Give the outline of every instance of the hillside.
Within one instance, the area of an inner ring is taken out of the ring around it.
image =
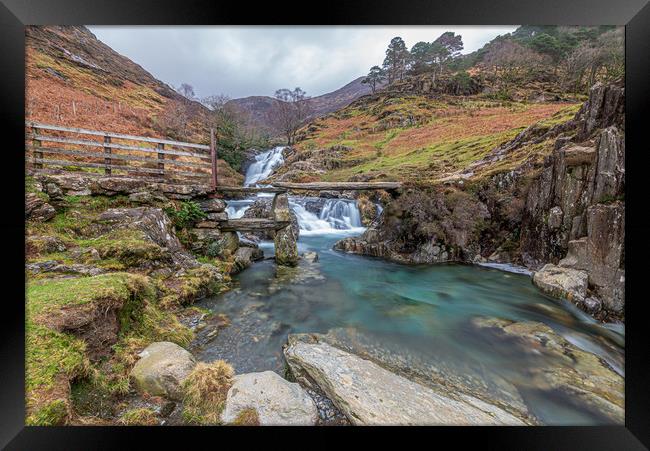
[[[131,60],[119,54],[97,39],[85,26],[27,26],[26,34],[26,119],[52,124],[102,130],[107,128],[114,132],[202,143],[209,143],[208,109],[199,103],[186,99]],[[233,184],[241,183],[241,176],[233,171],[224,161],[220,160],[220,171]]]
[[[532,103],[495,101],[483,96],[467,96],[463,97],[445,96],[434,99],[423,95],[385,92],[361,98],[342,110],[316,120],[304,129],[295,151],[275,178],[279,180],[309,181],[376,180],[388,179],[412,182],[429,183],[445,179],[479,161],[500,145],[512,139],[532,124],[547,128],[570,119],[580,106],[577,102],[554,102]],[[540,160],[552,150],[552,142],[542,142],[481,168],[481,173],[493,172],[507,169],[526,160]]]
[[[370,93],[371,89],[368,84],[363,84],[362,81],[365,77],[359,77],[342,87],[332,92],[308,99],[312,111],[311,118],[317,118],[329,113],[343,108],[360,97]],[[253,124],[262,129],[271,130],[269,116],[273,106],[278,100],[268,96],[250,96],[245,98],[233,99],[228,103],[234,105],[250,118]]]

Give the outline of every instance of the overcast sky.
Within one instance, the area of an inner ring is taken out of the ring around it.
[[[117,26],[88,26],[90,30],[102,41],[118,52],[140,65],[159,79],[174,87],[184,82],[193,86],[198,97],[214,94],[225,94],[233,98],[255,95],[273,95],[276,89],[300,87],[311,96],[317,96],[337,89],[367,72],[372,65],[381,65],[390,39],[401,35],[409,48],[418,41],[431,41],[447,30],[462,34],[464,45],[463,53],[472,52],[496,36],[514,31],[517,26],[411,26],[407,27],[385,26],[360,27],[356,26],[285,27],[233,26],[139,26],[135,27]]]

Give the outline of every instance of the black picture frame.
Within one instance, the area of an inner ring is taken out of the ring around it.
[[[468,439],[479,440],[478,446],[490,449],[551,449],[619,450],[646,449],[650,444],[650,372],[646,343],[650,342],[644,307],[644,257],[650,256],[647,235],[650,225],[644,214],[647,209],[645,176],[648,150],[646,118],[650,116],[650,6],[646,0],[546,0],[456,0],[452,2],[374,0],[284,4],[276,3],[195,1],[2,0],[0,7],[0,91],[0,117],[6,131],[1,135],[4,149],[0,174],[2,198],[0,220],[0,240],[3,257],[2,286],[2,322],[0,346],[0,446],[15,450],[40,449],[105,449],[128,448],[144,438],[149,449],[157,442],[169,446],[177,442],[189,446],[227,446],[223,434],[239,434],[240,445],[250,446],[249,439],[262,434],[308,433],[308,437],[291,445],[283,444],[281,436],[273,437],[277,446],[311,446],[320,442],[318,435],[343,434],[363,434],[364,440],[405,432],[415,445],[414,430],[424,444],[465,443]],[[24,24],[146,25],[233,24],[376,25],[507,25],[511,24],[626,25],[626,139],[627,143],[626,224],[626,380],[625,427],[549,427],[415,428],[407,430],[384,428],[378,432],[369,428],[253,429],[248,428],[50,427],[25,427],[24,382],[25,369],[24,316],[25,277],[24,268],[24,182],[24,143],[25,43]],[[326,446],[338,446],[336,442],[323,442]]]

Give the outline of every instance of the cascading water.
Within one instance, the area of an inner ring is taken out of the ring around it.
[[[355,201],[344,199],[328,199],[324,202],[319,214],[309,211],[305,208],[304,201],[313,200],[317,198],[302,198],[290,197],[290,207],[297,217],[301,234],[323,234],[355,232],[362,233],[365,229],[362,225],[358,208]],[[275,169],[284,163],[283,151],[285,147],[279,146],[257,155],[254,162],[247,168],[244,186],[260,186],[260,182],[269,177]],[[245,212],[254,202],[258,197],[269,197],[265,193],[261,193],[256,196],[241,200],[229,200],[226,211],[229,218],[241,218]]]
[[[284,163],[283,151],[285,147],[283,146],[278,146],[269,151],[261,153],[256,156],[256,161],[251,164],[247,169],[244,186],[256,186],[260,181],[265,179],[270,176],[274,169],[275,169]]]
[[[356,232],[361,233],[366,229],[361,225],[360,214],[355,201],[351,200],[333,199],[326,200],[322,207],[319,215],[307,210],[303,204],[308,200],[312,200],[315,198],[300,198],[302,199],[290,198],[290,206],[292,210],[296,215],[300,228],[300,233],[305,235],[326,234],[345,232]]]

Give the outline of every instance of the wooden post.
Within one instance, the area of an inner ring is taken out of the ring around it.
[[[161,176],[164,177],[164,154],[162,153],[158,153],[158,161],[159,159],[158,165],[158,169],[162,170]],[[158,149],[162,150],[164,149],[164,145],[163,143],[159,143],[157,147],[158,147]]]
[[[112,151],[111,147],[106,146],[105,148],[104,146],[104,151],[107,156],[105,159],[105,163],[106,165],[105,170],[105,174],[107,175],[111,175],[112,171],[110,166],[112,162],[110,155]],[[106,144],[110,144],[111,140],[110,136],[105,136],[104,139],[104,143]]]
[[[33,155],[35,159],[42,159],[43,157],[43,153],[38,151],[37,152],[37,148],[42,146],[41,140],[33,139],[32,144],[34,148],[34,152]],[[44,166],[40,163],[34,163],[34,167],[35,169],[39,169],[43,167]],[[33,127],[32,130],[33,135],[36,136],[39,130],[35,127]]]
[[[211,163],[211,183],[212,189],[216,189],[217,185],[217,157],[216,138],[214,128],[210,128],[210,141]]]

